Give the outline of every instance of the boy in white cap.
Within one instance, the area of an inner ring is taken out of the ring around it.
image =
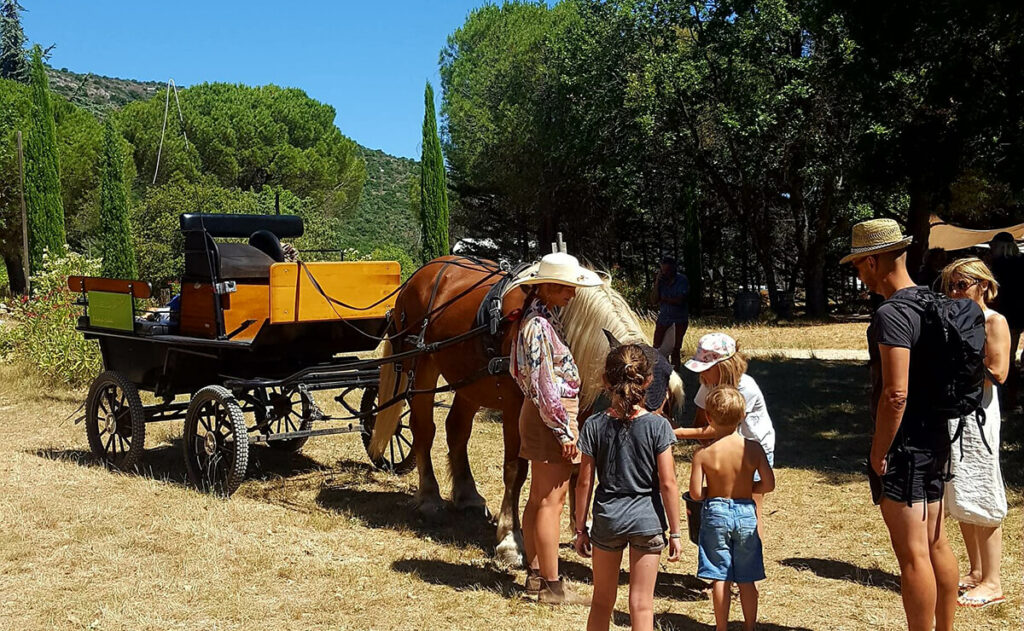
[[[738,351],[736,341],[728,334],[716,332],[705,335],[699,340],[697,349],[693,357],[685,362],[686,368],[699,374],[701,385],[694,398],[697,410],[694,428],[677,428],[675,432],[676,438],[709,441],[723,437],[722,433],[707,421],[706,402],[708,395],[718,386],[730,386],[736,388],[745,400],[745,416],[738,428],[738,432],[746,439],[758,442],[764,450],[770,465],[774,467],[775,430],[762,392],[755,380],[746,372],[748,363],[743,354]],[[763,494],[755,493],[753,497],[757,508],[758,530],[762,537],[764,530],[762,516]]]

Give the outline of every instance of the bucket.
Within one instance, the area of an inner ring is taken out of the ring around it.
[[[702,500],[695,500],[690,496],[689,492],[684,492],[682,497],[686,505],[686,514],[689,537],[692,543],[698,544],[701,524],[701,515],[703,504]]]

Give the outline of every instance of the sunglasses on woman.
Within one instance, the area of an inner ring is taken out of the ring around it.
[[[952,283],[952,289],[961,293],[966,292],[970,288],[979,283],[980,281],[976,279],[962,279]]]

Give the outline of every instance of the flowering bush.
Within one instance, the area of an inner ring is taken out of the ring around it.
[[[83,309],[74,303],[79,295],[67,289],[67,277],[71,275],[100,275],[101,262],[73,252],[66,245],[58,257],[50,252],[44,254],[43,269],[31,277],[32,297],[23,296],[13,300],[10,326],[0,327],[0,350],[10,358],[34,366],[47,378],[55,382],[76,386],[86,384],[101,371],[102,364],[98,347],[94,341],[87,341],[74,328]]]

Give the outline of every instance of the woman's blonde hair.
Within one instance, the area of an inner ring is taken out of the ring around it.
[[[741,377],[746,373],[748,366],[748,362],[745,356],[738,351],[729,358],[718,363],[720,374],[720,379],[718,385],[730,386],[734,388],[738,388]]]
[[[652,375],[651,363],[643,348],[636,344],[624,344],[610,350],[605,363],[605,376],[611,397],[612,403],[611,407],[617,412],[621,420],[628,424],[631,418],[633,409],[645,400],[648,383]]]
[[[727,386],[720,386],[713,389],[705,401],[705,409],[711,424],[718,427],[735,429],[745,418],[746,410],[746,404],[745,399],[735,387]]]
[[[996,297],[998,293],[998,283],[988,266],[980,259],[976,257],[970,257],[955,261],[944,268],[941,273],[942,289],[944,293],[948,295],[952,293],[954,277],[959,276],[988,283],[983,299],[987,303],[991,303]]]

